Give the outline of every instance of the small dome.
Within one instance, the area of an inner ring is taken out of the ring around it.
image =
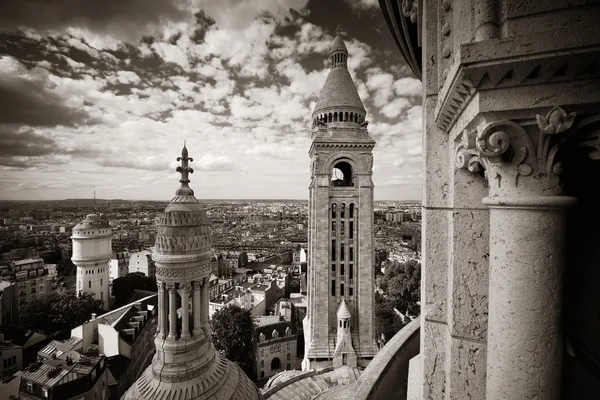
[[[100,215],[96,214],[88,214],[84,220],[78,224],[73,228],[74,231],[78,230],[91,229],[112,229],[108,222],[102,219]]]
[[[346,46],[345,45],[344,41],[340,35],[337,35],[334,39],[334,40],[330,48],[330,53],[332,53],[335,51],[343,51],[347,53],[348,51]]]

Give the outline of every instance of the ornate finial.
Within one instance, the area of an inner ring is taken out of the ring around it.
[[[181,161],[181,166],[178,166],[176,170],[177,172],[181,173],[181,179],[178,181],[181,183],[181,187],[176,191],[176,195],[193,195],[194,193],[192,189],[188,187],[189,179],[189,174],[194,172],[192,168],[188,166],[188,162],[192,162],[194,158],[188,157],[188,153],[185,141],[184,142],[184,146],[182,150],[182,156],[177,158],[177,161]]]
[[[336,28],[336,32],[335,30],[337,36],[341,36],[346,33],[345,32],[342,28],[341,24],[338,24]]]

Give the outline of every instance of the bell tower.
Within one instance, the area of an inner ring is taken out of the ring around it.
[[[305,343],[305,358],[303,362],[303,370],[332,364],[338,340],[338,311],[342,303],[349,314],[347,321],[351,339],[346,345],[353,349],[360,363],[364,364],[376,354],[374,318],[374,231],[372,165],[375,142],[367,132],[366,112],[347,67],[348,52],[339,29],[330,49],[329,56],[331,68],[312,115],[312,144],[309,151],[311,162],[311,176],[309,208],[308,311],[304,321]]]

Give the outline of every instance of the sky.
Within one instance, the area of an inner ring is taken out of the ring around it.
[[[70,198],[91,198],[94,190],[101,199],[169,200],[178,186],[177,159],[186,140],[194,171],[189,179],[198,199],[307,199],[310,178],[309,159],[311,114],[328,72],[328,50],[338,25],[342,25],[349,54],[348,67],[367,111],[368,130],[377,143],[374,152],[373,175],[376,200],[417,200],[421,199],[422,131],[421,85],[403,61],[375,0],[56,0],[3,0],[0,4],[0,200],[50,200]]]

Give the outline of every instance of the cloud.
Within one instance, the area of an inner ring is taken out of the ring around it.
[[[49,79],[47,70],[39,68],[28,71],[22,63],[10,56],[2,56],[0,60],[0,124],[26,124],[30,126],[56,126],[60,125],[71,126],[96,122],[83,109],[83,103],[73,104],[69,99],[58,94],[54,89],[54,83]]]
[[[421,96],[422,92],[422,83],[417,79],[409,77],[404,77],[406,78],[401,78],[395,81],[393,85],[394,90],[397,96]]]
[[[97,48],[111,47],[106,38],[112,38],[125,41],[134,42],[146,35],[151,35],[159,29],[181,22],[193,22],[193,9],[191,0],[68,0],[50,1],[28,0],[3,0],[0,9],[0,24],[4,31],[13,31],[23,26],[42,32],[50,30],[62,32],[68,31],[76,36],[82,36],[91,40],[96,39]]]
[[[395,118],[399,115],[406,109],[410,107],[410,103],[407,99],[402,97],[398,97],[391,102],[385,105],[378,111],[382,114],[389,118]]]
[[[380,5],[379,4],[378,0],[343,0],[352,8],[358,10],[366,10],[378,7]]]
[[[138,156],[133,158],[127,157],[117,157],[103,158],[96,161],[96,164],[103,167],[123,168],[156,171],[167,171],[169,168],[169,162],[165,156]]]
[[[261,144],[257,145],[252,148],[245,151],[245,154],[252,155],[262,155],[271,157],[279,159],[285,159],[290,157],[294,152],[293,147],[288,145],[284,145],[280,143],[269,143],[267,144]]]
[[[394,78],[392,74],[383,71],[377,67],[375,68],[370,68],[365,71],[367,77],[366,86],[373,94],[373,102],[376,107],[382,107],[387,104],[392,94],[392,86],[394,82]]]
[[[272,16],[277,22],[281,23],[293,17],[291,10],[300,12],[308,5],[308,0],[222,0],[218,1],[212,0],[200,0],[199,7],[208,15],[215,20],[219,27],[230,30],[244,29],[254,21],[258,17],[266,14]]]
[[[198,170],[205,171],[223,171],[230,170],[234,169],[234,165],[232,159],[226,156],[216,156],[212,154],[204,154],[200,159],[196,160],[192,165],[193,168]]]

